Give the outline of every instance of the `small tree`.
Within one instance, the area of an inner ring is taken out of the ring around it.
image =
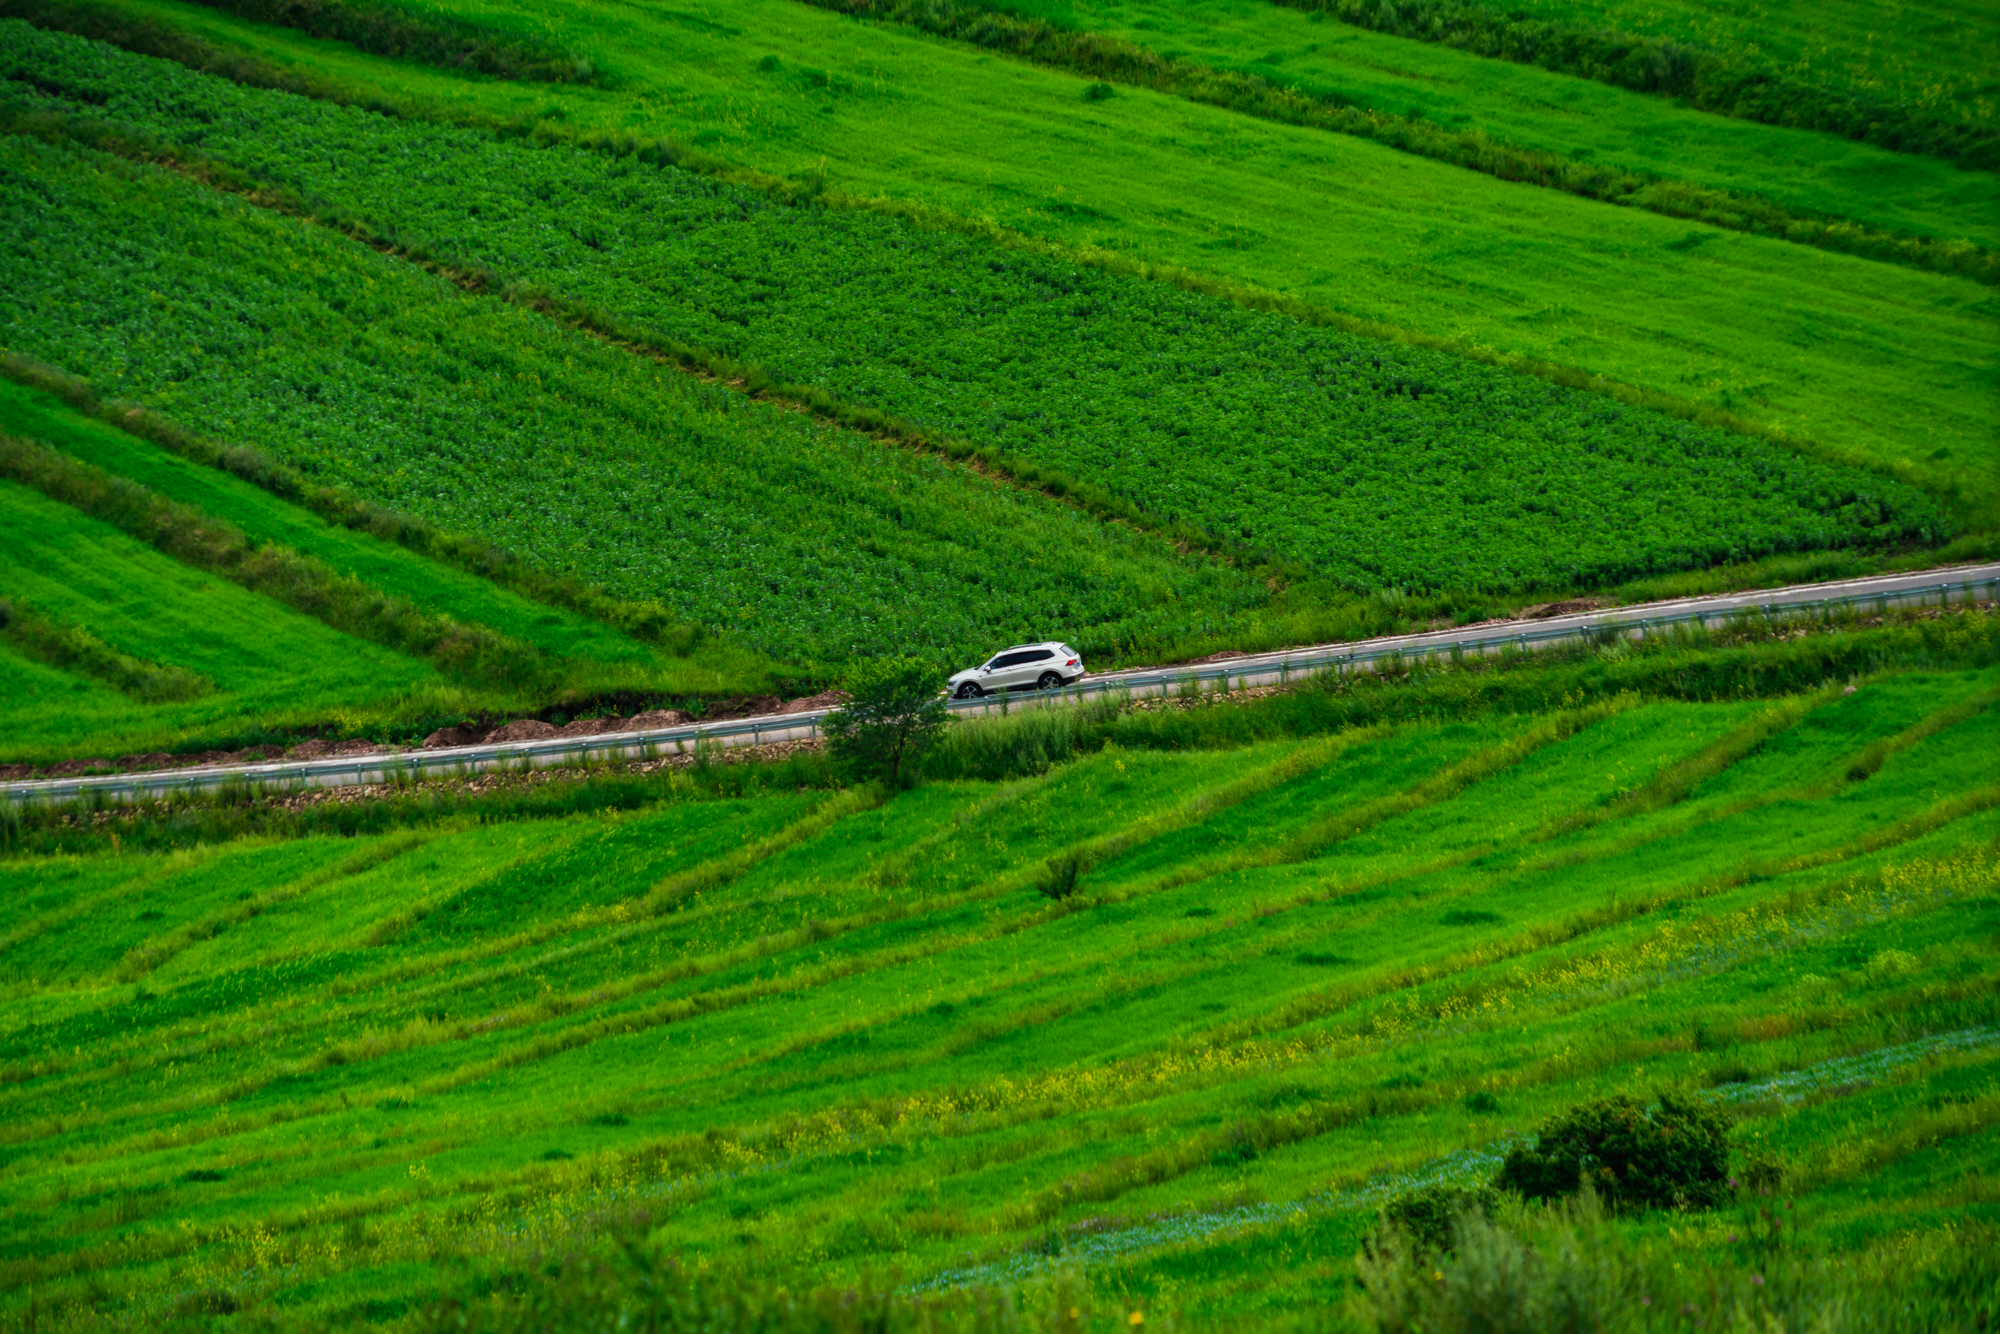
[[[936,669],[917,658],[888,658],[862,662],[850,670],[842,683],[850,699],[842,708],[828,715],[824,725],[833,757],[857,777],[882,777],[892,785],[900,782],[907,766],[936,740],[950,715],[942,695],[943,680]]]
[[[1720,1112],[1694,1099],[1663,1093],[1658,1106],[1648,1109],[1624,1095],[1570,1109],[1544,1123],[1533,1146],[1519,1145],[1509,1152],[1495,1184],[1533,1199],[1549,1199],[1578,1192],[1587,1181],[1608,1204],[1636,1207],[1710,1207],[1726,1196],[1728,1122]]]

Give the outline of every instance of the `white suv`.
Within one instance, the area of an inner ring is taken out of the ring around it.
[[[1072,684],[1086,674],[1080,655],[1066,644],[1051,641],[1042,643],[1017,645],[999,653],[982,666],[957,673],[949,679],[948,692],[958,699],[973,699],[996,691],[1028,689],[1049,690]]]

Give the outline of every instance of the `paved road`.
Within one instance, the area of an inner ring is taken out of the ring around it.
[[[1722,620],[1745,613],[1798,613],[1845,605],[1860,609],[1947,601],[2000,600],[2000,562],[1898,575],[1629,606],[1538,620],[1507,622],[1356,642],[1295,648],[1202,665],[1131,670],[1097,675],[1059,694],[1012,698],[1012,708],[1116,690],[1136,695],[1169,693],[1191,682],[1252,686],[1280,683],[1324,669],[1363,670],[1391,655],[1410,657],[1451,653],[1496,653],[1509,646],[1530,649],[1606,632],[1639,636],[1675,625]],[[439,777],[503,768],[650,757],[692,750],[696,745],[734,746],[816,738],[826,710],[616,734],[302,761],[188,768],[152,773],[0,783],[0,800],[63,801],[93,796],[120,801],[243,784],[277,787],[347,786],[384,782],[398,775]],[[959,717],[996,712],[1001,703],[990,699],[951,703]]]

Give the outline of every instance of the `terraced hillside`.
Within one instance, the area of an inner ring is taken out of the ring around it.
[[[1414,1181],[1474,1178],[1547,1113],[1601,1094],[1682,1089],[1730,1109],[1740,1160],[1775,1163],[1800,1211],[1799,1253],[1858,1253],[1991,1208],[1996,1029],[1996,651],[1991,617],[1967,614],[1909,626],[1483,667],[1372,687],[1331,682],[1267,702],[1215,701],[1094,722],[1093,744],[1046,771],[997,781],[936,781],[907,793],[822,788],[751,768],[629,782],[615,814],[447,800],[340,827],[312,816],[140,815],[119,849],[45,820],[17,826],[4,878],[6,1302],[59,1319],[259,1308],[306,1319],[409,1316],[623,1227],[689,1266],[800,1291],[894,1272],[912,1293],[1068,1276],[1072,1301],[1099,1321],[1137,1309],[1206,1329],[1343,1307],[1355,1247],[1379,1203]],[[1730,1209],[1624,1226],[1712,1276],[1703,1312],[1760,1299]],[[1034,712],[963,732],[951,754],[1003,754]],[[1804,694],[1736,695],[1726,683],[1823,677]],[[1929,661],[1844,686],[1840,663]],[[1527,714],[1474,704],[1495,692],[1563,701]]]

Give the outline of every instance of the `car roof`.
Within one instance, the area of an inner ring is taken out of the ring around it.
[[[1056,647],[1068,648],[1062,641],[1036,641],[1038,642],[1016,644],[998,651],[1008,652],[1031,648]]]

